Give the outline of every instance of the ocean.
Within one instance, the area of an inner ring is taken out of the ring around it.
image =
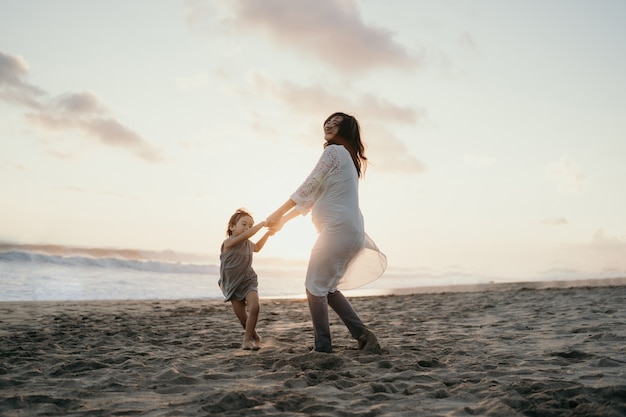
[[[0,301],[104,300],[129,299],[179,299],[202,298],[218,299],[223,297],[217,284],[219,275],[219,260],[197,255],[182,254],[170,251],[160,252],[106,249],[83,249],[52,245],[0,245]],[[281,263],[279,268],[256,268],[262,290],[271,296],[295,296],[301,292],[297,277],[301,273],[298,266]],[[295,277],[291,280],[285,279],[290,273]]]
[[[19,245],[0,243],[0,301],[120,300],[163,299],[219,299],[224,298],[217,284],[219,275],[219,261],[217,257],[179,253],[170,251],[157,252],[149,251],[67,247],[54,245]],[[452,267],[442,271],[434,271],[424,268],[395,268],[391,265],[381,278],[356,290],[344,291],[348,295],[379,295],[409,288],[483,284],[515,281],[502,278],[473,275],[459,268]],[[306,261],[293,261],[282,259],[270,259],[255,257],[254,268],[259,277],[259,294],[261,298],[304,297],[304,279],[306,271]],[[547,278],[553,280],[590,279],[588,275],[573,276],[569,274]],[[608,278],[605,273],[596,278]]]

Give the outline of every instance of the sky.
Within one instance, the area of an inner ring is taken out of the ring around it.
[[[387,256],[390,269],[427,273],[449,271],[506,281],[552,277],[626,275],[626,25],[626,3],[621,0],[477,1],[275,0],[86,2],[77,0],[48,2],[0,1],[0,242],[177,251],[217,257],[230,215],[241,206],[251,211],[259,222],[280,206],[307,176],[322,153],[322,122],[335,110],[353,114],[359,120],[369,164],[360,186],[360,201],[367,232]],[[306,259],[316,236],[309,215],[292,220],[255,258]]]

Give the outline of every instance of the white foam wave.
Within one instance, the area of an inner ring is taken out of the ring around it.
[[[51,264],[72,267],[87,267],[107,269],[126,269],[142,271],[165,273],[188,274],[210,274],[215,275],[219,273],[219,266],[208,264],[178,263],[147,260],[140,260],[117,258],[99,258],[84,256],[59,256],[27,251],[8,251],[6,252],[0,252],[0,261],[11,262]]]

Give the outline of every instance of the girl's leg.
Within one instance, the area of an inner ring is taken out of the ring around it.
[[[331,353],[332,351],[331,338],[329,325],[328,310],[328,302],[326,296],[319,297],[313,295],[306,289],[307,298],[314,329],[315,341],[314,351]]]
[[[230,300],[234,311],[244,330],[247,330],[249,319],[246,309],[247,301],[245,300]],[[256,350],[258,347],[256,346],[248,339],[244,335],[244,341],[241,348],[248,349],[252,349]],[[252,339],[257,343],[260,343],[261,339],[259,335],[254,331]],[[258,307],[256,310],[257,312],[255,322],[255,326],[258,319]],[[258,296],[257,298],[257,307],[258,305]]]
[[[246,328],[246,324],[248,317],[248,316],[246,312],[246,304],[244,300],[231,300],[231,303],[233,307],[234,312],[244,329]]]
[[[260,342],[260,338],[256,332],[256,323],[257,325],[260,309],[260,304],[258,294],[256,291],[250,291],[246,296],[246,300],[248,307],[248,316],[245,325],[244,349],[248,348],[253,349],[257,349],[260,347],[254,343],[256,341]]]

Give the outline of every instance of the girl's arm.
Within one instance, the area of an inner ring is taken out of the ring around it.
[[[259,252],[264,246],[269,237],[273,235],[274,233],[273,231],[269,231],[264,234],[260,240],[255,243],[254,248],[254,252]]]
[[[266,221],[262,221],[255,225],[251,228],[237,236],[232,236],[228,238],[224,241],[224,251],[229,249],[241,242],[248,239],[257,233],[260,229],[266,225]]]

